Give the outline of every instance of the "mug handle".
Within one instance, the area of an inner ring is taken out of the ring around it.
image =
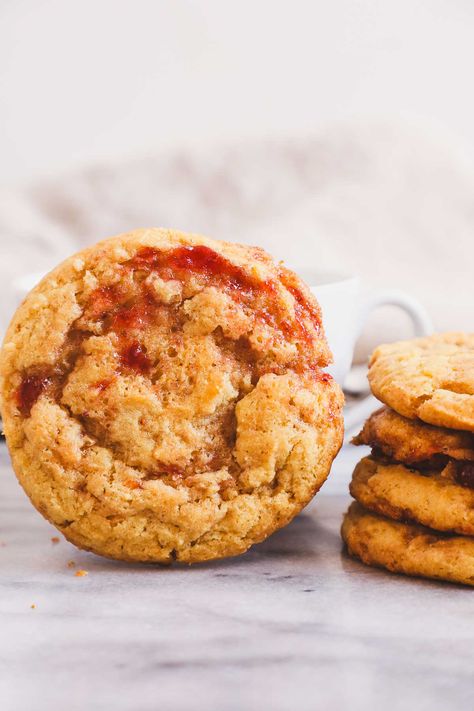
[[[416,337],[430,335],[433,331],[433,326],[430,318],[425,308],[417,300],[400,290],[384,290],[370,294],[360,306],[356,329],[356,340],[360,335],[370,314],[379,307],[390,305],[397,306],[406,312],[412,320]],[[368,394],[363,400],[350,407],[345,414],[346,439],[350,437],[351,431],[361,424],[380,404],[373,395]]]

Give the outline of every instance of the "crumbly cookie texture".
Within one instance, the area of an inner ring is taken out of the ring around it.
[[[474,334],[458,333],[447,333],[428,337],[379,346],[372,355],[369,366],[369,380],[374,396],[403,416],[410,418],[419,418],[428,423],[442,427],[465,430],[474,432]]]
[[[351,442],[356,445],[368,445],[390,459],[408,464],[421,463],[447,463],[447,458],[474,461],[474,435],[469,432],[437,427],[424,423],[420,420],[413,420],[400,415],[390,408],[384,407],[371,414],[360,433]]]
[[[18,478],[37,509],[79,547],[121,560],[193,562],[239,554],[291,520],[308,502],[323,483],[342,441],[342,392],[323,369],[330,360],[318,304],[302,281],[259,249],[166,230],[147,229],[111,238],[70,258],[40,282],[18,309],[6,335],[0,362],[3,419],[7,441]]]
[[[471,478],[470,482],[474,487],[474,464],[450,462],[442,471],[426,471],[422,473],[399,464],[389,464],[381,463],[370,457],[362,459],[355,468],[350,486],[350,494],[366,508],[396,520],[416,522],[440,531],[454,531],[461,534],[474,536],[474,489],[461,483],[466,468],[470,468]]]
[[[341,533],[350,554],[358,558],[366,565],[385,568],[393,572],[466,584],[474,586],[474,539],[466,537],[438,533],[419,525],[396,522],[366,510],[359,504],[354,501],[345,515],[342,526]]]

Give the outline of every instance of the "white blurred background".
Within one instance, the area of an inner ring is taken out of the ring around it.
[[[214,237],[260,244],[291,264],[361,274],[367,288],[402,288],[426,304],[438,329],[474,329],[474,101],[471,82],[474,63],[474,4],[468,0],[305,1],[151,0],[0,0],[0,334],[17,300],[14,281],[24,273],[45,271],[71,252],[104,236],[140,226],[159,225],[206,233]],[[375,317],[364,345],[411,333],[401,314],[389,309]]]

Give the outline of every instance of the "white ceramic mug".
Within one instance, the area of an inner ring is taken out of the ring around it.
[[[322,309],[326,335],[334,358],[334,363],[328,370],[339,383],[343,385],[352,365],[355,344],[370,314],[379,307],[387,305],[397,306],[406,312],[413,322],[415,336],[423,336],[432,333],[432,323],[424,307],[417,301],[403,292],[398,290],[376,291],[365,294],[361,293],[360,280],[354,276],[344,276],[331,273],[320,273],[297,269],[298,273],[310,286]],[[374,398],[368,394],[362,401],[346,409],[345,423],[347,432],[363,421],[376,405]]]

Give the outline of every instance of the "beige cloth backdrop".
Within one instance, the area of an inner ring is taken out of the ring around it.
[[[340,125],[308,139],[223,146],[199,152],[145,157],[121,164],[98,165],[17,191],[3,191],[0,196],[0,332],[4,329],[15,302],[11,286],[13,278],[31,271],[44,272],[70,253],[105,236],[141,226],[157,225],[204,233],[214,237],[260,245],[292,265],[360,274],[367,288],[402,288],[425,303],[438,329],[474,329],[474,175],[458,148],[442,136],[427,136],[420,127],[386,124]],[[371,321],[358,355],[364,354],[374,342],[411,334],[406,320],[393,309],[386,309]]]

